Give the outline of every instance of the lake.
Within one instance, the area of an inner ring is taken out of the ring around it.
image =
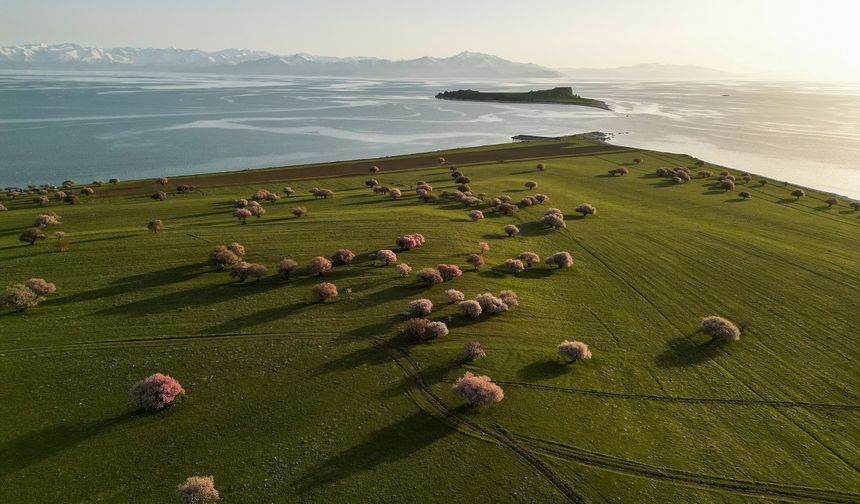
[[[82,72],[0,72],[0,186],[54,183],[70,178],[82,182],[111,178],[130,179],[379,156],[509,141],[515,134],[560,135],[599,130],[616,135],[612,143],[690,154],[718,164],[860,199],[860,83],[736,82],[609,82],[530,79],[505,81],[397,80],[303,77],[247,77],[180,74]],[[560,86],[572,86],[579,95],[608,101],[614,111],[572,106],[456,102],[436,100],[432,95],[445,89],[522,90]]]

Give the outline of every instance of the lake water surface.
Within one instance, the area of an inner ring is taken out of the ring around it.
[[[689,154],[731,167],[860,199],[860,83],[692,82],[577,82],[541,79],[509,81],[395,80],[276,77],[246,77],[176,74],[36,72],[1,72],[0,77],[0,186],[57,183],[68,178],[83,182],[114,177],[126,179],[380,156],[509,141],[516,134],[558,135],[592,131],[616,133],[613,143]],[[606,100],[614,111],[558,105],[524,105],[443,101],[432,98],[440,90],[467,88],[490,90],[543,88],[570,84],[580,95]]]

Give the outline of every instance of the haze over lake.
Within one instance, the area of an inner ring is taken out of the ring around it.
[[[597,131],[617,134],[613,143],[689,154],[726,166],[853,197],[860,196],[860,83],[692,82],[572,82],[567,80],[537,79],[510,81],[427,81],[290,77],[249,77],[171,74],[117,73],[5,72],[0,73],[0,186],[53,183],[69,178],[82,182],[115,177],[126,179],[369,157],[509,141],[516,134],[558,135]],[[523,90],[560,86],[572,86],[580,95],[607,101],[614,111],[559,105],[453,102],[434,99],[433,94],[446,89]]]

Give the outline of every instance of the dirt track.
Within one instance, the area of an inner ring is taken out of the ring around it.
[[[169,184],[163,188],[154,181],[136,181],[102,189],[114,195],[144,192],[148,193],[163,190],[171,193],[179,183],[186,184],[201,188],[245,184],[264,184],[302,179],[344,175],[369,174],[369,167],[375,165],[383,171],[418,169],[438,166],[438,153],[422,155],[371,159],[320,164],[304,165],[185,176],[172,178]],[[532,146],[514,144],[493,149],[474,151],[467,150],[459,151],[455,150],[445,152],[446,165],[461,165],[510,161],[525,159],[542,158],[615,152],[631,150],[626,147],[604,144],[575,147],[576,141],[562,140],[554,143],[537,143]]]

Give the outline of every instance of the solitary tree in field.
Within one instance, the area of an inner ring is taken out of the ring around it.
[[[433,304],[431,300],[424,298],[420,299],[416,299],[409,302],[408,307],[409,315],[412,317],[419,317],[428,315],[432,312]]]
[[[566,228],[566,223],[563,215],[559,212],[547,212],[541,219],[541,223],[547,226],[553,227],[554,229]]]
[[[158,201],[163,201],[165,200],[167,195],[164,191],[156,191],[158,192],[151,194],[151,198]]]
[[[532,267],[535,263],[536,264],[540,263],[540,257],[536,254],[532,252],[524,252],[519,255],[519,259],[523,262],[526,268]]]
[[[289,186],[287,186],[283,188],[283,191],[287,197],[289,197],[295,193],[295,190]]]
[[[322,276],[324,272],[329,271],[332,267],[332,262],[328,259],[321,256],[317,256],[310,261],[309,266],[309,270],[313,273]]]
[[[751,197],[751,195],[749,192],[745,191],[742,191],[737,195],[744,200],[745,200]]]
[[[373,261],[382,261],[384,266],[386,266],[393,262],[397,262],[397,255],[393,251],[386,249],[382,249],[370,254],[370,259]]]
[[[476,254],[470,254],[465,258],[466,263],[472,265],[475,271],[485,264],[484,258],[480,255]]]
[[[216,267],[219,269],[223,269],[227,266],[235,265],[241,261],[240,257],[223,245],[217,245],[211,252],[208,259],[208,264]]]
[[[437,161],[440,165],[445,164],[446,160],[445,158],[440,156]]]
[[[519,307],[518,296],[515,291],[510,290],[504,290],[500,292],[499,297],[508,307],[510,309]]]
[[[805,192],[801,189],[800,190],[799,188],[792,191],[791,194],[793,196],[798,200],[802,197],[805,196]]]
[[[326,282],[325,282],[314,285],[312,288],[312,295],[313,299],[317,302],[323,302],[328,299],[336,297],[338,293],[336,286],[332,283]]]
[[[184,395],[185,392],[179,382],[170,376],[160,373],[156,373],[134,384],[130,391],[133,400],[137,407],[144,411],[154,411],[170,407],[179,398]]]
[[[220,496],[219,492],[215,489],[213,476],[191,476],[178,486],[176,490],[177,495],[181,504],[213,504],[219,500]]]
[[[147,228],[150,232],[156,233],[162,229],[163,229],[163,222],[159,219],[153,219],[148,223]]]
[[[503,268],[514,274],[522,272],[525,268],[523,262],[518,259],[508,259],[502,264]]]
[[[39,228],[33,228],[25,230],[19,237],[19,240],[29,244],[34,245],[36,241],[43,240],[47,238],[44,232]]]
[[[4,291],[0,293],[0,307],[12,308],[17,311],[22,311],[37,306],[40,302],[44,300],[44,297],[39,295],[25,285],[16,284],[9,287]]]
[[[438,264],[436,268],[445,280],[452,280],[453,278],[462,276],[462,271],[460,267],[456,265],[450,264]]]
[[[157,181],[158,183],[163,186],[168,184],[169,183],[169,179],[166,177],[161,177],[157,179]]]
[[[450,304],[451,303],[459,302],[464,299],[464,295],[461,291],[454,289],[449,289],[444,292]]]
[[[492,404],[500,402],[504,397],[504,393],[501,387],[491,381],[488,376],[477,376],[467,371],[463,376],[456,381],[453,387],[454,394],[460,396],[468,406],[480,406]]]
[[[550,266],[555,265],[559,269],[564,268],[568,268],[573,267],[574,261],[570,253],[565,251],[561,251],[554,254],[546,258],[544,262]]]
[[[437,269],[433,268],[425,268],[418,271],[416,275],[416,279],[421,283],[428,286],[441,283],[443,282],[443,278],[441,274]]]
[[[395,270],[401,278],[402,278],[409,274],[412,270],[411,266],[405,263],[399,263],[395,268]]]
[[[825,202],[828,206],[828,208],[832,207],[834,205],[838,205],[838,199],[834,197],[830,197],[826,199]]]
[[[395,188],[391,188],[388,192],[389,197],[393,200],[396,200],[402,197],[402,193],[399,189]]]
[[[542,204],[548,201],[549,197],[543,194],[539,193],[533,196],[533,198],[538,204]]]
[[[464,358],[468,361],[473,361],[486,356],[486,352],[480,342],[474,340],[466,343],[463,348],[463,354]]]
[[[575,208],[575,211],[582,214],[583,217],[590,215],[596,215],[597,211],[595,207],[590,204],[586,203],[582,203]]]
[[[355,257],[355,254],[351,250],[347,249],[338,249],[331,257],[332,264],[336,266],[341,265],[349,265]]]
[[[109,183],[115,185],[120,183],[120,179],[116,178],[110,178],[109,181]]]
[[[378,181],[375,179],[372,178],[365,181],[365,185],[370,188],[372,188],[379,185]]]
[[[294,216],[298,217],[302,217],[307,214],[308,210],[304,207],[295,207],[291,209],[291,212]]]
[[[488,243],[483,241],[478,243],[478,247],[481,254],[485,254],[484,253],[489,251],[490,247]]]
[[[587,344],[579,341],[569,341],[565,340],[558,345],[557,349],[559,354],[570,363],[575,362],[580,359],[590,359],[592,356]]]
[[[508,237],[512,237],[519,233],[519,231],[518,227],[512,224],[509,224],[504,226],[504,230],[506,234]]]
[[[536,169],[539,171],[543,171],[545,168],[545,164],[543,163],[539,163],[536,165]]]
[[[425,242],[425,238],[422,234],[418,233],[409,234],[397,237],[395,243],[403,250],[410,250],[422,246]]]
[[[491,293],[485,291],[485,293],[478,295],[475,299],[481,307],[483,313],[487,313],[490,314],[506,312],[509,307],[501,298],[497,297]]]
[[[449,332],[448,326],[444,322],[438,321],[427,322],[426,331],[426,335],[427,339],[430,339],[447,336]]]
[[[478,210],[472,210],[469,212],[469,216],[471,220],[476,221],[483,219],[484,219],[484,215],[482,211]]]
[[[405,334],[412,339],[418,341],[424,341],[427,337],[427,328],[429,321],[423,318],[410,318],[407,322],[403,330],[404,334]]]
[[[374,165],[369,168],[370,173],[376,174],[377,173],[381,170],[380,169],[379,167]]]
[[[51,225],[61,225],[60,219],[59,215],[52,212],[47,212],[47,213],[38,215],[34,221],[33,227],[46,228]]]
[[[233,216],[237,218],[240,222],[243,225],[247,224],[247,218],[253,216],[252,212],[246,208],[238,208],[233,211]]]
[[[533,181],[530,180],[530,181],[525,182],[524,186],[528,189],[531,190],[535,189],[538,186],[537,182]]]
[[[740,339],[741,331],[736,325],[729,320],[722,317],[714,316],[700,318],[700,330],[711,337],[713,342],[714,340],[727,341],[737,341]]]
[[[279,274],[283,276],[288,281],[290,277],[295,270],[298,269],[298,263],[294,260],[288,258],[284,258],[279,262],[277,267]]]

